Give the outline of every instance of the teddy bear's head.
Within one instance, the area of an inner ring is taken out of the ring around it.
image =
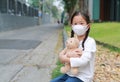
[[[76,38],[70,38],[68,39],[67,39],[66,43],[66,47],[69,49],[74,49],[79,47],[79,40]]]

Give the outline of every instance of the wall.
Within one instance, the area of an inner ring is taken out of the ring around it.
[[[0,31],[5,31],[9,30],[22,28],[25,27],[33,26],[37,25],[38,21],[38,18],[32,17],[22,16],[18,16],[6,14],[1,14],[0,12]]]
[[[93,12],[92,10],[93,14],[93,20],[98,21],[100,18],[100,0],[93,0]]]

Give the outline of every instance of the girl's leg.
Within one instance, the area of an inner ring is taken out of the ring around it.
[[[84,82],[78,78],[74,77],[70,77],[64,82]]]
[[[66,80],[66,78],[67,80],[69,76],[67,74],[63,74],[65,75],[62,75],[50,81],[51,82],[65,82]]]

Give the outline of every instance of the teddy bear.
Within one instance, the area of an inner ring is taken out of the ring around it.
[[[79,47],[78,49],[79,45],[79,40],[76,38],[68,38],[66,41],[66,47],[61,51],[59,55],[67,55],[65,56],[71,58],[72,57],[73,58],[80,57],[82,52],[82,51]],[[79,72],[78,68],[80,67],[72,67],[71,68],[70,63],[64,63],[64,64],[63,68],[62,66],[60,70],[62,74],[63,73],[66,73],[70,71],[71,73],[75,75],[78,74],[78,70]]]

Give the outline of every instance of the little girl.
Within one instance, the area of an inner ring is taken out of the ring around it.
[[[79,41],[79,48],[82,49],[82,56],[79,58],[71,58],[65,57],[67,56],[63,54],[65,53],[60,53],[59,58],[62,63],[66,62],[70,63],[71,67],[79,67],[79,73],[77,75],[73,75],[69,72],[52,80],[51,82],[92,82],[94,74],[94,64],[95,56],[96,48],[96,44],[94,39],[88,36],[90,29],[90,21],[89,17],[86,13],[82,12],[76,11],[73,15],[71,19],[71,25],[72,29],[71,33],[71,37],[74,37],[74,34],[76,34],[78,39],[79,39],[80,43]]]

